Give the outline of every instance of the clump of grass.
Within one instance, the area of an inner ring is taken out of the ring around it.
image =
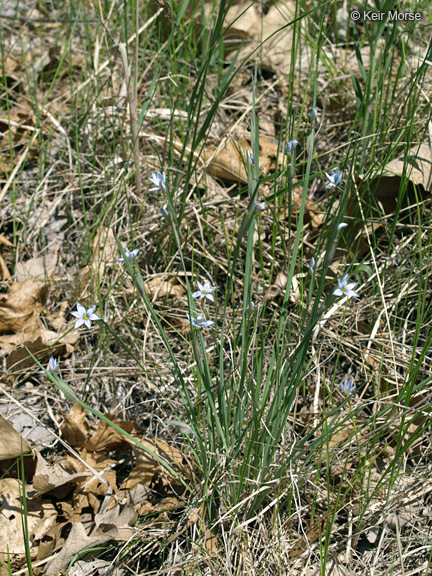
[[[137,2],[120,2],[91,12],[83,5],[83,22],[69,13],[69,35],[49,80],[26,69],[35,104],[35,126],[39,148],[37,185],[26,206],[19,197],[18,186],[28,167],[23,161],[7,189],[15,217],[12,226],[18,261],[24,255],[33,209],[46,185],[52,198],[62,194],[63,179],[49,180],[52,155],[68,181],[66,215],[74,255],[63,254],[65,265],[74,271],[91,262],[96,237],[102,248],[109,235],[97,235],[101,229],[113,229],[122,261],[118,266],[92,269],[89,293],[103,321],[92,341],[92,364],[100,355],[109,367],[114,353],[130,361],[170,407],[159,419],[178,423],[177,441],[193,463],[193,478],[180,478],[186,489],[184,507],[199,505],[203,526],[240,551],[239,534],[246,539],[261,525],[270,533],[277,524],[281,540],[297,541],[299,553],[280,557],[294,565],[302,555],[318,555],[323,575],[335,548],[346,547],[346,562],[372,520],[377,500],[385,519],[397,480],[418,462],[414,448],[430,445],[428,419],[430,330],[429,325],[430,210],[419,202],[415,210],[407,211],[408,179],[405,172],[393,214],[385,213],[373,182],[378,182],[389,160],[425,138],[427,117],[424,98],[430,52],[409,78],[406,34],[416,36],[390,23],[349,27],[343,50],[353,47],[359,71],[339,82],[339,68],[327,55],[332,46],[326,34],[331,5],[297,3],[288,87],[277,127],[281,158],[286,141],[299,140],[268,175],[260,169],[260,116],[265,114],[265,99],[256,104],[266,85],[265,70],[224,51],[230,3],[222,0],[198,15],[198,2],[166,3],[155,14]],[[204,172],[202,154],[209,142],[220,138],[220,125],[230,127],[239,116],[229,92],[244,69],[250,76],[242,112],[248,111],[251,157],[244,158],[248,182],[233,189],[234,197],[214,203],[195,185]],[[168,273],[186,288],[185,298],[175,306],[149,297],[146,284],[149,275]],[[81,389],[50,373],[49,378],[66,396],[119,430],[89,398],[97,385],[84,378]],[[67,64],[71,85],[67,100],[68,114],[44,140],[45,111],[61,98],[60,81]],[[323,76],[341,92],[334,97],[350,101],[349,109],[327,110],[327,92],[321,88]],[[314,53],[299,93],[299,64],[304,41]],[[307,203],[313,194],[323,223],[315,229],[307,220]],[[85,39],[80,70],[74,66],[70,53],[78,35]],[[193,298],[198,283],[212,282],[214,300]],[[284,287],[277,298],[267,297],[279,272],[284,272]],[[99,48],[91,63],[94,34],[87,18],[98,19]],[[360,300],[350,297],[347,275],[359,285]],[[165,176],[151,192],[150,173],[158,171]],[[181,543],[186,557],[201,535]],[[339,385],[352,379],[357,388],[346,395]],[[160,365],[170,379],[169,387],[156,378]],[[12,108],[9,89],[4,82],[5,111]],[[45,241],[42,229],[33,238],[40,249]],[[121,62],[113,38],[122,41]],[[363,47],[369,46],[370,64],[366,65]],[[177,477],[168,462],[153,456]],[[66,287],[80,301],[77,286]],[[101,52],[109,64],[100,66]],[[378,230],[367,225],[385,222]],[[293,200],[301,189],[299,206]],[[12,139],[8,153],[15,155]],[[251,549],[248,558],[261,553]]]

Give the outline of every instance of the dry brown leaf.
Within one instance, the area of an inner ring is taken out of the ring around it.
[[[226,45],[232,43],[234,49],[238,49],[239,42],[243,41],[244,45],[240,51],[238,58],[239,62],[256,50],[250,59],[260,61],[263,67],[288,74],[291,62],[290,56],[293,36],[292,27],[286,25],[294,19],[295,9],[295,2],[287,1],[274,3],[266,14],[262,15],[257,4],[252,4],[245,10],[244,4],[231,7],[227,13],[226,22],[234,22],[225,33]],[[263,47],[259,47],[264,41]]]
[[[76,332],[62,334],[44,329],[40,317],[43,307],[42,303],[45,297],[46,286],[41,282],[29,280],[10,285],[9,294],[0,296],[0,335],[0,351],[6,354],[4,362],[8,371],[14,372],[34,366],[34,361],[26,348],[43,363],[51,356],[64,356],[70,354],[79,337]]]
[[[79,334],[75,331],[63,334],[44,329],[36,329],[32,332],[0,337],[0,350],[5,351],[10,351],[6,357],[6,369],[12,373],[35,366],[35,362],[27,351],[27,349],[43,363],[51,356],[68,356],[73,350],[75,345],[79,338]]]
[[[28,260],[22,263],[22,262],[17,263],[15,270],[15,278],[17,282],[23,282],[27,280],[42,281],[52,276],[56,268],[57,262],[57,255],[53,253],[48,253],[45,255],[36,257]]]
[[[2,275],[2,278],[3,282],[10,280],[11,276],[11,275],[2,256],[0,255],[0,267]]]
[[[432,152],[429,144],[422,144],[420,147],[416,146],[409,151],[407,159],[406,174],[409,180],[416,186],[422,186],[427,192],[432,192]],[[394,176],[403,177],[405,163],[403,155],[397,159],[391,161],[385,166],[384,173],[390,174]]]
[[[222,148],[209,147],[203,151],[202,155],[208,166],[207,171],[214,177],[230,182],[246,184],[248,180],[246,168],[248,156],[248,151],[251,151],[251,145],[249,141],[244,139],[236,143],[229,138]],[[267,174],[270,170],[275,168],[275,160],[278,155],[278,145],[276,141],[265,136],[260,136],[259,143],[259,160],[260,170],[263,174]]]
[[[64,440],[74,447],[83,447],[88,437],[91,425],[84,421],[88,411],[76,403],[71,408],[69,414],[64,415],[64,421],[61,428]]]
[[[202,155],[204,159],[208,164],[207,170],[213,177],[232,182],[240,182],[243,184],[247,183],[247,175],[245,167],[245,161],[240,154],[239,149],[231,140],[227,140],[225,144],[221,149],[217,149],[209,147],[203,151]],[[245,152],[245,158],[248,156]]]
[[[181,299],[185,292],[184,287],[178,284],[175,284],[175,279],[171,278],[167,278],[163,274],[162,276],[158,276],[149,281],[145,283],[145,290],[148,295],[152,298],[157,299],[162,299],[168,297],[175,297]]]
[[[365,197],[365,202],[369,202],[373,205],[372,200],[368,199],[366,195],[373,195],[373,200],[380,202],[383,207],[386,214],[393,212],[396,207],[400,191],[401,180],[405,172],[405,174],[410,183],[407,192],[409,202],[413,204],[417,202],[417,198],[414,192],[414,186],[423,188],[426,193],[430,194],[432,191],[432,152],[429,144],[422,144],[411,149],[408,154],[405,163],[403,155],[389,162],[385,167],[382,175],[372,176],[367,184],[362,182],[359,186],[360,190],[360,195]],[[348,209],[350,213],[355,213],[357,203],[353,202]]]
[[[56,547],[61,545],[62,542],[61,535],[63,529],[67,522],[59,522],[56,511],[56,517],[52,516],[48,516],[46,520],[43,518],[40,520],[43,530],[39,531],[37,537],[35,534],[34,539],[37,544],[37,550],[36,561],[40,561],[50,557],[53,554]],[[47,506],[54,506],[51,504],[42,503],[42,507],[44,511]]]
[[[0,414],[0,461],[14,459],[22,454],[30,454],[32,451],[29,444],[7,419]]]
[[[0,332],[15,333],[24,332],[31,332],[41,327],[39,316],[42,309],[42,304],[45,294],[45,287],[43,283],[27,280],[23,282],[12,284],[7,295],[0,295]]]
[[[159,492],[164,492],[170,487],[175,487],[175,493],[182,492],[182,486],[174,476],[159,464],[157,460],[148,454],[141,451],[134,445],[133,449],[136,454],[136,463],[127,480],[122,484],[121,489],[123,491],[132,489],[138,484],[142,484],[145,486],[155,486]],[[183,457],[180,451],[163,440],[157,439],[151,442],[142,438],[141,442],[145,447],[164,459],[170,464],[172,468],[178,472],[182,469]]]
[[[54,559],[49,562],[46,568],[45,575],[54,575],[65,569],[76,554],[87,548],[92,546],[105,544],[113,538],[109,535],[106,535],[98,533],[91,536],[87,535],[84,525],[80,522],[75,522],[72,526],[71,532],[70,532],[66,541],[59,552]]]
[[[63,329],[67,323],[66,314],[71,304],[67,301],[63,301],[60,306],[60,308],[56,316],[50,321],[50,325],[52,329],[57,331]]]
[[[100,420],[97,429],[91,437],[89,438],[84,446],[88,451],[109,452],[109,451],[123,449],[129,447],[129,444],[127,438],[104,421]],[[107,414],[105,416],[128,433],[136,435],[138,432],[133,422],[120,420],[115,415]]]
[[[75,522],[66,541],[57,555],[47,566],[45,574],[50,575],[57,574],[68,566],[74,556],[85,549],[97,545],[103,545],[110,541],[115,540],[127,541],[134,535],[135,531],[129,526],[136,521],[136,514],[133,508],[129,506],[123,508],[117,507],[103,514],[96,514],[95,519],[96,528],[88,535],[82,522]]]
[[[19,480],[11,478],[2,478],[0,481],[1,507],[0,522],[0,561],[7,562],[8,551],[11,556],[24,555],[26,549],[23,533],[22,515],[23,511],[22,506],[22,494],[23,488]],[[27,515],[26,522],[29,535],[32,536],[34,529],[38,527],[42,513],[40,506],[36,501],[32,505],[27,507]],[[25,489],[27,494],[31,491],[31,487],[27,485]],[[36,554],[36,549],[32,548],[32,556]]]
[[[77,473],[88,471],[88,467],[83,463],[85,462],[93,469],[101,473],[101,475],[106,482],[102,481],[97,475],[79,481],[75,490],[75,495],[80,497],[80,508],[85,507],[81,498],[85,497],[88,504],[95,513],[99,511],[103,498],[107,495],[109,487],[117,494],[116,472],[114,468],[116,461],[111,458],[107,457],[106,453],[89,453],[84,450],[81,454],[82,462],[76,458],[68,457],[68,464],[72,466]],[[117,498],[112,498],[114,504],[117,503]]]
[[[78,483],[82,480],[87,480],[91,477],[91,473],[87,470],[77,473],[71,473],[65,466],[69,461],[65,459],[59,460],[51,464],[47,462],[39,453],[37,457],[36,471],[33,478],[33,488],[37,491],[38,495],[49,493],[53,494],[58,498],[64,498],[74,487]]]
[[[104,512],[104,513],[95,515],[95,528],[92,534],[102,533],[111,536],[111,539],[118,540],[127,541],[133,536],[135,531],[130,526],[137,520],[137,515],[133,507],[129,506],[123,506],[117,505],[116,507]]]

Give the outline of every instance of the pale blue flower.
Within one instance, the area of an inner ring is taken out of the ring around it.
[[[164,192],[166,191],[166,179],[165,172],[161,172],[157,171],[159,172],[153,172],[151,177],[150,179],[154,185],[156,186],[148,191],[154,191],[158,190]]]
[[[249,309],[252,310],[255,308],[255,305],[253,301],[250,301],[249,305]]]
[[[312,257],[310,261],[309,268],[310,273],[313,275],[316,264],[314,257]]]
[[[59,368],[59,364],[55,358],[51,357],[50,357],[47,369],[45,370],[39,371],[38,374],[45,374],[45,372],[49,373],[53,373],[57,372]]]
[[[286,152],[287,154],[291,154],[292,150],[293,152],[297,146],[298,142],[294,139],[295,140],[288,141],[286,145]]]
[[[314,122],[316,119],[318,114],[318,110],[315,106],[311,111],[309,115],[311,121]]]
[[[359,298],[361,296],[357,292],[352,289],[358,284],[356,282],[348,283],[348,275],[345,275],[342,279],[338,280],[338,287],[333,291],[333,295],[340,296],[347,296],[348,298],[355,297]]]
[[[257,201],[255,204],[256,209],[260,211],[264,211],[266,208],[266,203],[262,201],[261,202]]]
[[[328,189],[339,186],[343,186],[344,184],[342,179],[343,177],[343,171],[339,170],[340,169],[336,167],[336,168],[330,170],[330,173],[325,172],[325,175],[329,181],[329,183],[324,187]]]
[[[338,232],[342,230],[344,228],[348,226],[348,224],[344,222],[342,222],[338,225],[337,230]]]
[[[345,380],[340,384],[341,390],[345,395],[349,395],[353,393],[356,387],[354,383],[354,382],[353,378],[347,379],[349,378],[345,378]]]
[[[139,252],[138,248],[131,251],[129,251],[127,247],[125,250],[125,257],[122,257],[115,260],[117,262],[124,262],[125,259],[130,262],[134,260],[138,254]]]
[[[217,289],[217,287],[215,286],[211,286],[210,282],[208,281],[207,280],[203,286],[199,281],[197,282],[199,290],[193,293],[192,296],[194,298],[207,299],[213,302],[215,301],[215,300],[214,296],[210,293]]]
[[[194,327],[200,329],[206,328],[209,327],[214,324],[214,321],[208,320],[204,320],[203,316],[199,315],[198,315],[196,319],[189,316],[189,314],[186,314],[186,321]]]
[[[89,328],[91,327],[91,321],[102,320],[102,319],[99,315],[94,313],[96,306],[93,306],[88,309],[78,303],[77,306],[77,310],[70,313],[78,319],[75,324],[74,329],[77,329],[84,324]]]
[[[249,160],[250,164],[253,165],[254,165],[254,157],[250,151],[248,149],[247,153]]]

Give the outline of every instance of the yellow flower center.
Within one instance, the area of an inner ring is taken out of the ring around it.
[[[88,315],[86,314],[84,314],[83,319],[85,320],[89,319]]]

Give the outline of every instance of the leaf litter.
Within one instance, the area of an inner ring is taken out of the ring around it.
[[[75,404],[65,417],[63,437],[74,447],[66,456],[59,455],[50,463],[18,433],[11,424],[0,415],[0,457],[3,473],[0,483],[1,494],[9,494],[3,502],[0,523],[0,542],[8,543],[8,551],[16,563],[20,556],[24,562],[24,537],[20,515],[22,490],[18,468],[14,466],[17,455],[26,454],[24,461],[25,489],[29,510],[27,521],[32,559],[38,562],[56,555],[46,566],[46,574],[55,574],[67,567],[74,556],[85,548],[114,541],[129,541],[138,533],[134,527],[139,514],[144,515],[150,525],[157,523],[160,515],[165,516],[182,505],[181,496],[184,487],[160,466],[156,460],[141,452],[121,435],[104,422],[95,425],[85,424],[86,411]],[[179,473],[184,474],[184,458],[178,449],[159,439],[142,438],[142,431],[129,421],[120,421],[117,417],[107,415],[116,423],[135,436],[156,453],[164,457]],[[2,549],[0,559],[7,562],[6,550]],[[45,545],[48,537],[51,546]]]

